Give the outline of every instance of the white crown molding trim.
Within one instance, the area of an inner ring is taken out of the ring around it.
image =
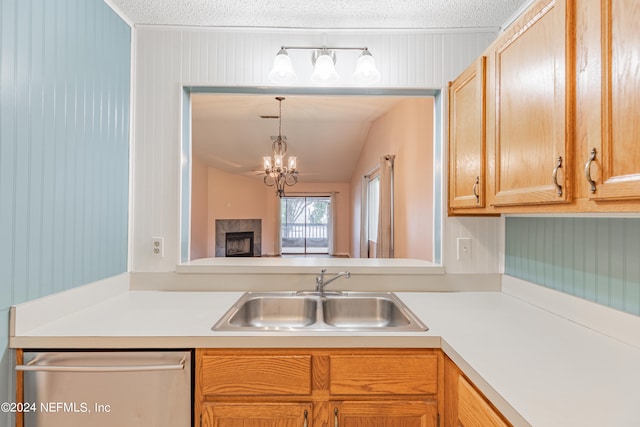
[[[439,34],[491,33],[497,34],[500,27],[476,27],[454,28],[355,28],[351,29],[347,28],[302,28],[280,27],[249,27],[209,26],[173,25],[163,24],[139,24],[131,23],[138,29],[157,30],[190,31],[213,32],[269,33],[293,33],[308,34],[312,33],[325,34],[330,31],[332,35],[337,34],[369,34],[373,35],[386,34]],[[111,0],[105,0],[108,4]]]
[[[112,0],[104,0],[105,4],[111,8],[130,28],[133,28],[135,24],[120,8],[113,4]]]

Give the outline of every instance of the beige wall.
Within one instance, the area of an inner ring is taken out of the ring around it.
[[[279,199],[276,195],[274,187],[266,187],[262,180],[228,173],[207,166],[199,160],[194,158],[192,174],[192,224],[191,259],[215,256],[215,219],[262,219],[262,253],[266,256],[276,254],[277,222]],[[304,183],[302,177],[300,183],[286,189],[288,195],[296,196],[311,195],[327,195],[332,192],[336,192],[337,225],[336,236],[336,254],[349,255],[351,229],[350,216],[350,183]]]
[[[262,219],[262,253],[266,255],[270,253],[269,249],[273,247],[275,235],[275,218],[273,214],[277,207],[277,198],[269,191],[261,180],[233,174],[209,167],[208,172],[208,244],[207,257],[215,257],[215,219]]]
[[[386,154],[395,154],[395,218],[394,222],[395,236],[395,257],[433,260],[433,149],[434,127],[434,98],[411,98],[399,102],[395,107],[372,124],[351,182],[352,227],[351,246],[351,253],[356,257],[360,256],[360,250],[361,178],[380,162],[380,157]]]

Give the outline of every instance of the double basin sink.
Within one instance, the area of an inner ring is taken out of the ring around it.
[[[424,331],[428,329],[402,302],[395,294],[388,292],[266,292],[260,293],[246,292],[211,329],[218,331],[382,331]]]

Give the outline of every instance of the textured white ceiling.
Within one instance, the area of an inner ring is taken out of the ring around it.
[[[234,27],[318,28],[367,29],[411,29],[501,27],[530,0],[321,0],[106,0],[135,24]]]

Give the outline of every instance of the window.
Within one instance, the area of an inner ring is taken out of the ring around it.
[[[329,249],[329,221],[330,197],[284,197],[281,200],[281,245],[283,254],[327,254]]]

